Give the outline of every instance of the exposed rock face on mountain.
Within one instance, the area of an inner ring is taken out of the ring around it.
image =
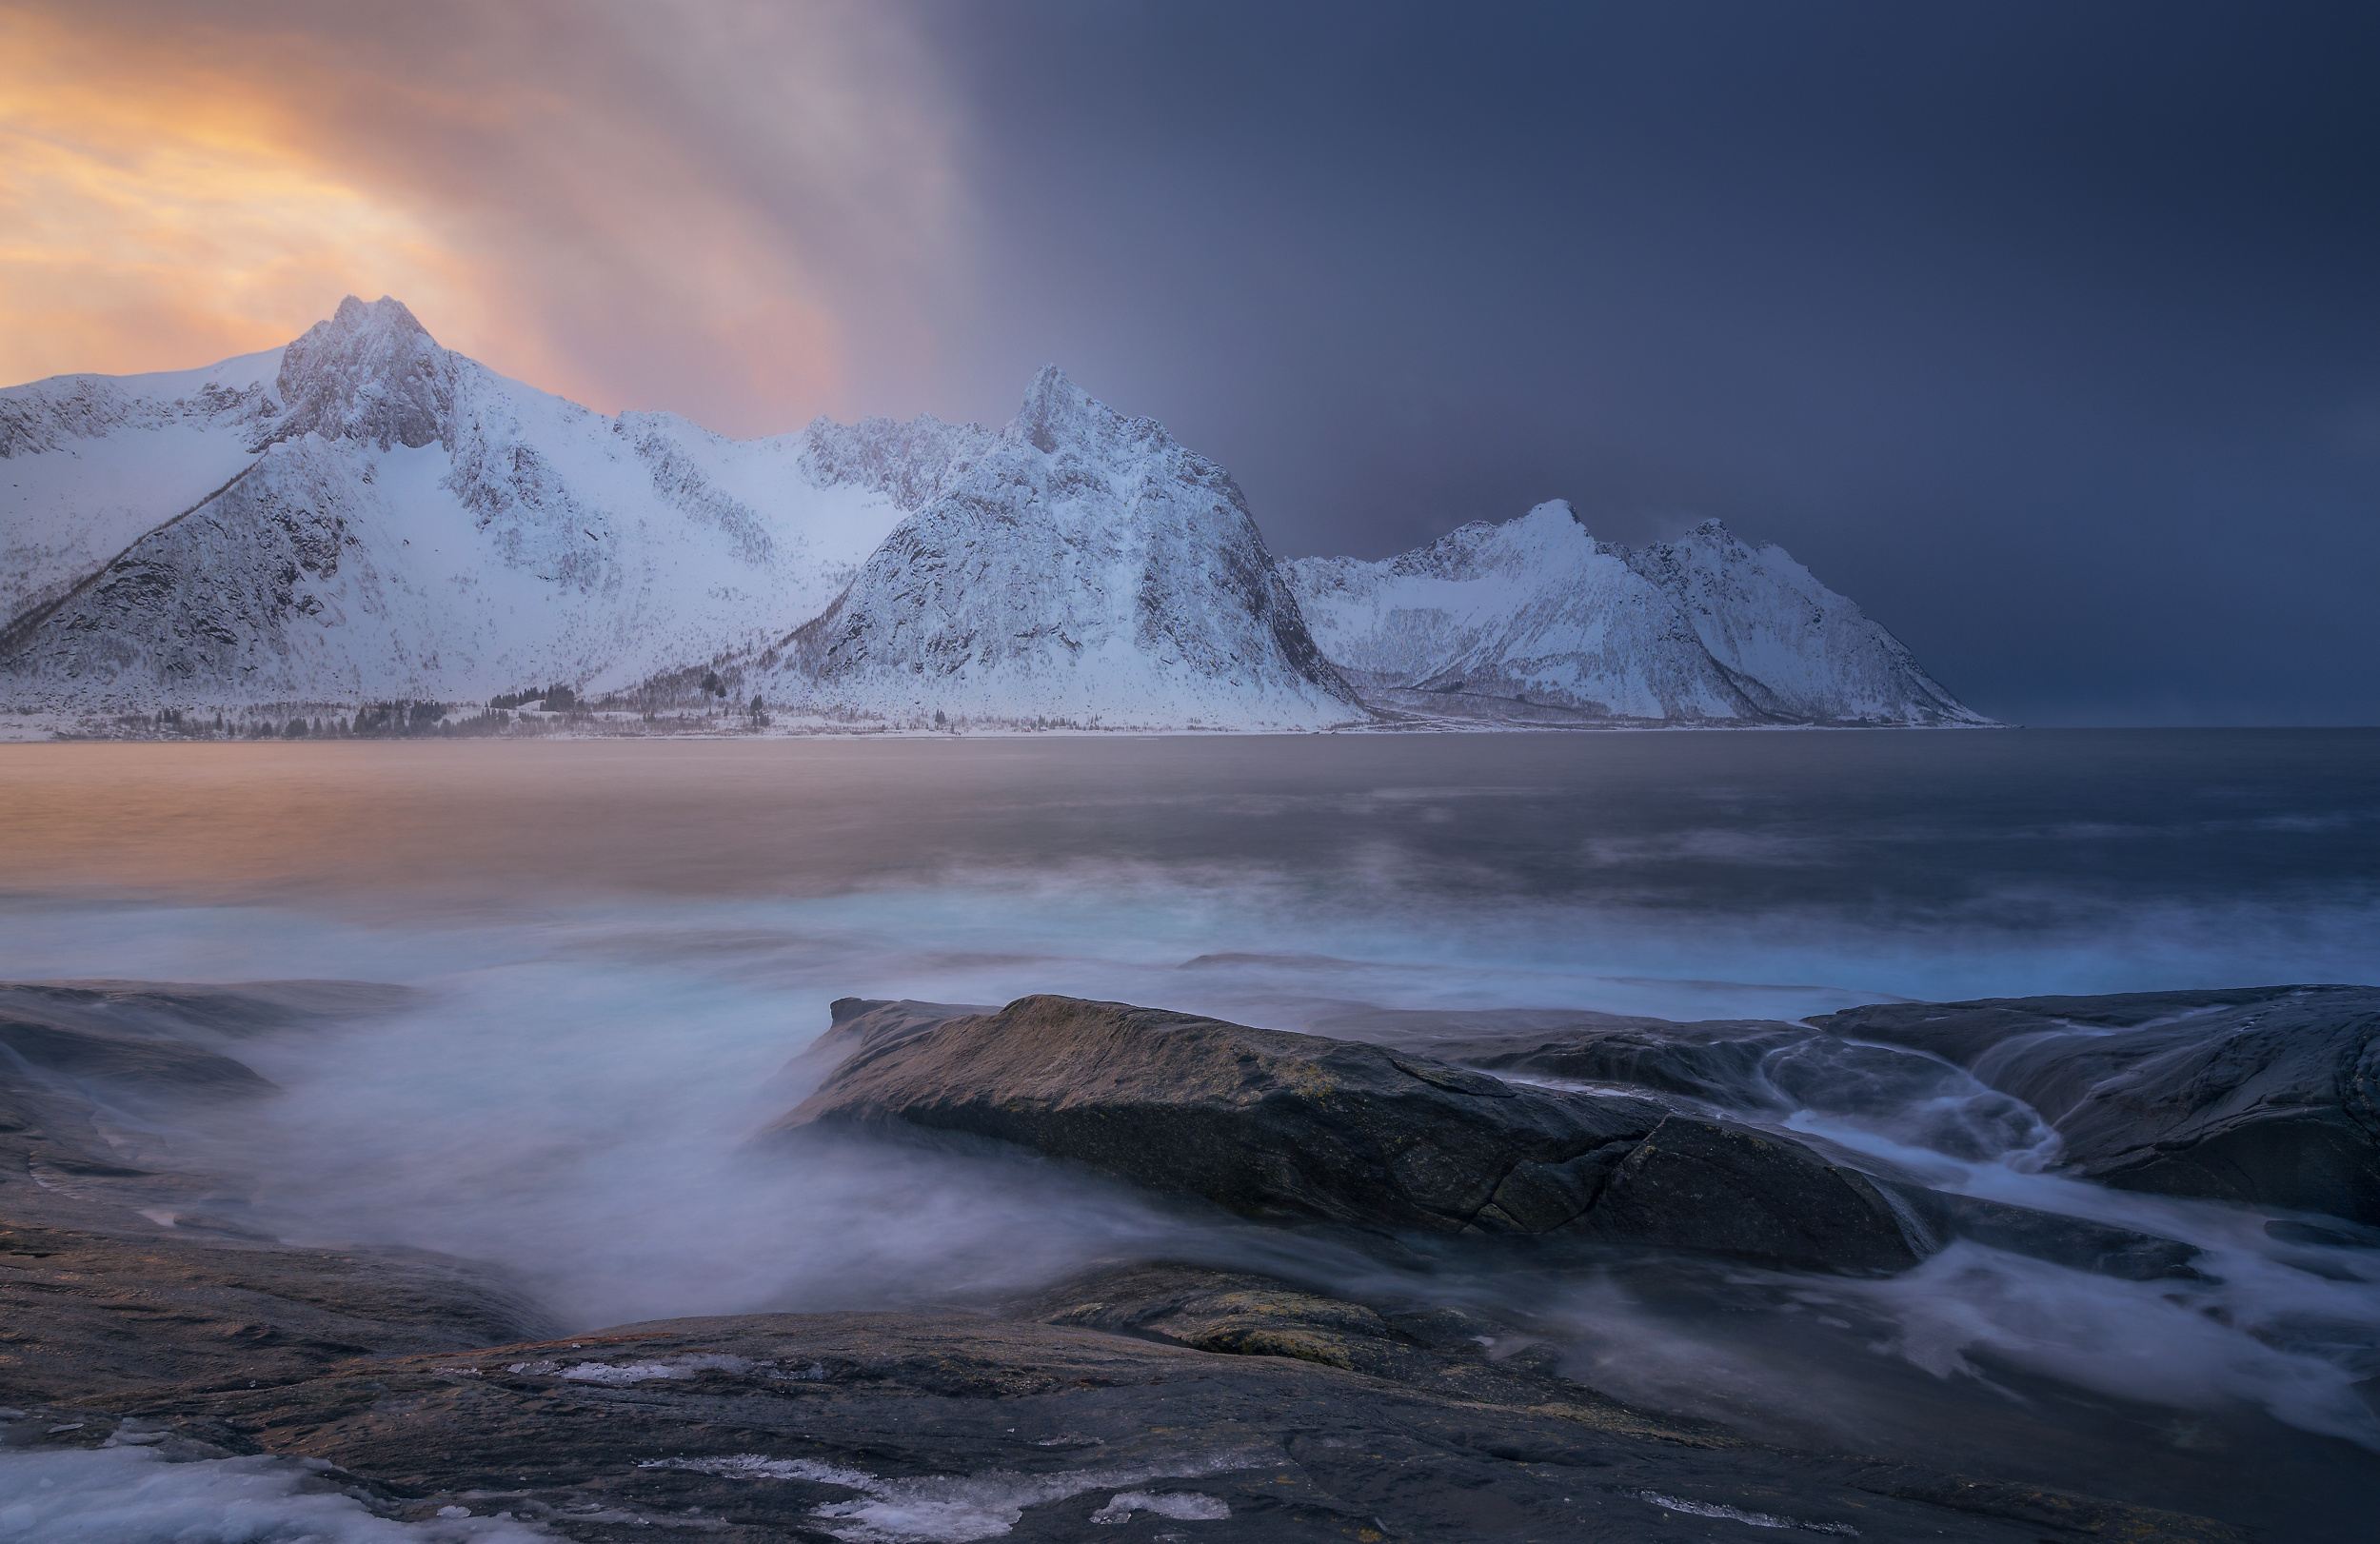
[[[665,413],[597,414],[507,380],[438,346],[400,304],[352,300],[287,348],[177,376],[55,379],[0,393],[0,442],[10,484],[0,517],[8,588],[0,596],[0,693],[17,702],[106,707],[403,697],[469,700],[555,680],[595,688],[643,680],[665,664],[758,643],[824,607],[911,505],[931,498],[992,436],[931,421],[831,426],[751,443],[727,441]]]
[[[1429,545],[1389,560],[1303,559],[1287,565],[1307,621],[1326,655],[1370,691],[1439,694],[1453,702],[1502,699],[1568,709],[1591,719],[1714,723],[1973,724],[1990,722],[1963,706],[1921,670],[1901,643],[1775,546],[1751,548],[1710,521],[1682,541],[1634,551],[1592,539],[1563,501],[1552,501],[1505,525],[1470,524]]]
[[[1125,418],[1095,401],[1052,366],[1036,379],[1016,420],[961,481],[905,519],[868,560],[847,592],[788,640],[776,668],[744,677],[771,699],[904,718],[943,715],[1100,724],[1312,728],[1361,718],[1352,693],[1313,644],[1287,584],[1228,474],[1178,444],[1153,420]]]
[[[285,407],[270,430],[270,441],[288,441],[315,433],[326,440],[352,440],[387,451],[396,445],[418,449],[438,442],[452,446],[458,383],[464,362],[438,346],[408,310],[387,297],[369,307],[347,296],[333,318],[317,325],[285,349],[275,382]]]
[[[1868,1179],[1785,1139],[1732,1132],[1638,1099],[1538,1090],[1363,1043],[1255,1029],[1185,1015],[1056,997],[1031,997],[994,1014],[952,1019],[852,1055],[782,1125],[902,1126],[998,1139],[1090,1165],[1159,1190],[1195,1195],[1246,1216],[1435,1234],[1557,1235],[1711,1250],[1818,1268],[1891,1271],[1917,1260],[1892,1205]]]
[[[41,615],[132,543],[205,501],[252,465],[268,423],[280,412],[274,381],[283,350],[230,359],[205,370],[127,377],[64,376],[0,392],[0,662],[26,620]]]
[[[2079,1174],[2117,1188],[2312,1211],[2369,1224],[2380,1223],[2380,988],[2330,986],[1985,1000],[1952,1004],[1892,1004],[1858,1008],[1814,1020],[1835,1035],[1907,1045],[1968,1067],[1980,1081],[2028,1103],[2055,1125],[2066,1159]]]

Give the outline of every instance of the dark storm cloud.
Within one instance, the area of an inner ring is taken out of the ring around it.
[[[965,166],[979,219],[981,311],[949,349],[968,410],[997,413],[1031,364],[1055,357],[1117,406],[1157,416],[1236,472],[1279,549],[1381,555],[1551,496],[1570,497],[1599,535],[1641,541],[1712,514],[1787,547],[1899,632],[1948,683],[1988,711],[2032,722],[2373,722],[2380,433],[2380,23],[2369,9],[2147,6],[1125,7],[999,5],[919,13],[973,126]]]

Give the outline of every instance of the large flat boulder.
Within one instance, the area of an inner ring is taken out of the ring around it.
[[[1959,1064],[1984,1083],[2032,1105],[2055,1125],[2067,1162],[2084,1177],[2119,1188],[2324,1213],[2367,1224],[2380,1223],[2380,989],[2355,986],[2296,986],[2240,990],[2040,998],[1863,1007],[1810,1020],[1835,1037],[1911,1047]]]
[[[1714,1250],[1788,1265],[1889,1271],[1916,1262],[1894,1207],[1866,1178],[1782,1138],[1742,1138],[1712,1122],[1684,1119],[1653,1099],[1518,1086],[1433,1059],[1359,1042],[1259,1029],[1167,1011],[1046,996],[1022,999],[997,1013],[953,1019],[853,1054],[778,1129],[822,1124],[965,1134],[1079,1162],[1156,1190],[1197,1196],[1252,1218],[1341,1224],[1378,1232],[1566,1237]],[[1614,1212],[1596,1217],[1613,1184]]]

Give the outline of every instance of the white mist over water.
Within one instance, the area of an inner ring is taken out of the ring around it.
[[[429,1247],[509,1267],[572,1329],[704,1313],[871,1307],[1021,1291],[1100,1259],[1183,1257],[1247,1264],[1348,1289],[1459,1297],[1568,1326],[1598,1388],[1799,1442],[2001,1464],[2100,1442],[2111,1473],[2147,1448],[2182,1463],[2263,1459],[2299,1431],[2380,1449],[2369,1381],[2380,1375],[2380,1253],[2275,1246],[2243,1210],[2118,1194],[2043,1172],[2038,1129],[1960,1089],[1917,1087],[1891,1119],[1849,1117],[1815,1092],[1795,1127],[1922,1171],[1939,1187],[2143,1229],[2208,1248],[2207,1282],[2119,1282],[1960,1243],[1907,1276],[1878,1283],[1715,1268],[1618,1269],[1580,1280],[1401,1273],[1300,1237],[1158,1205],[1118,1185],[1021,1158],[866,1147],[755,1150],[748,1140],[807,1091],[783,1071],[845,995],[997,1004],[1035,991],[1118,1000],[1299,1030],[1357,1009],[1572,1008],[1680,1019],[1805,1017],[1868,1001],[2380,979],[2380,736],[2257,758],[2219,736],[2134,742],[1946,735],[963,745],[384,747],[80,747],[45,764],[0,758],[0,811],[13,837],[0,908],[0,980],[353,978],[418,986],[422,999],[388,1018],[259,1039],[241,1054],[287,1092],[224,1130],[182,1132],[186,1151],[250,1186],[250,1217],[282,1237]],[[247,781],[189,758],[252,750]]]

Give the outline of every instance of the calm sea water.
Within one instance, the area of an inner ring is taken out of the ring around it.
[[[1196,1229],[1099,1182],[922,1156],[792,1174],[755,1168],[742,1139],[799,1096],[775,1075],[843,995],[993,1003],[1042,990],[1129,1000],[1294,1029],[1370,1006],[1588,1008],[1681,1018],[1808,1015],[1868,1000],[2380,980],[2380,731],[2060,733],[2015,731],[855,741],[0,746],[0,979],[349,977],[426,986],[426,1006],[377,1026],[259,1047],[259,1066],[290,1092],[238,1132],[187,1132],[193,1153],[250,1177],[255,1215],[284,1236],[407,1243],[501,1260],[527,1272],[575,1324],[778,1307],[830,1308],[1016,1286],[1121,1253],[1241,1259],[1355,1288],[1478,1296],[1569,1325],[1584,1375],[1617,1394],[1727,1419],[1764,1436],[2062,1484],[2320,1534],[2379,1479],[2380,1288],[2353,1263],[2302,1280],[2255,1255],[2223,1209],[2143,1203],[2132,1219],[2231,1251],[2228,1277],[2203,1289],[2113,1282],[1962,1248],[1893,1283],[1672,1265],[1544,1277],[1389,1279],[1373,1261],[1308,1256],[1259,1229]],[[2036,1204],[2103,1212],[2134,1204],[2002,1175]]]

